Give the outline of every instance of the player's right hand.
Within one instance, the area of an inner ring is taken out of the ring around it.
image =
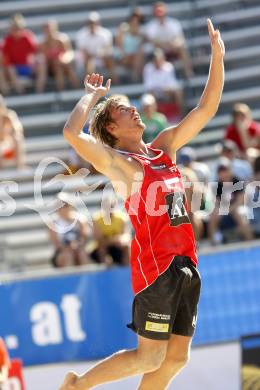
[[[104,87],[103,84],[103,76],[95,73],[90,74],[92,75],[87,75],[85,78],[84,82],[86,93],[93,93],[97,94],[99,98],[100,98],[106,95],[110,88],[111,83],[111,79],[108,79]]]

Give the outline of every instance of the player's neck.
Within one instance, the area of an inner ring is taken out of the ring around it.
[[[120,144],[120,143],[115,146],[115,149],[119,151],[124,151],[124,152],[140,154],[147,155],[149,154],[149,150],[147,146],[144,142],[143,140],[142,140],[137,143],[125,144]]]

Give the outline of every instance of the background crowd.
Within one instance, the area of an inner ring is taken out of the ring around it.
[[[68,35],[60,31],[56,20],[47,20],[43,26],[41,38],[37,38],[33,32],[26,27],[26,21],[22,15],[16,14],[11,18],[9,29],[0,44],[0,142],[0,168],[3,169],[10,161],[16,165],[17,170],[23,169],[26,165],[23,127],[16,113],[7,107],[3,96],[26,93],[33,90],[37,93],[42,93],[47,90],[79,89],[85,73],[100,72],[112,78],[113,85],[137,83],[142,84],[144,93],[139,102],[142,119],[146,126],[144,139],[148,144],[162,130],[170,124],[177,122],[187,110],[182,85],[190,81],[194,74],[192,61],[180,21],[167,15],[167,6],[161,1],[152,5],[154,15],[147,21],[138,7],[134,8],[127,19],[113,31],[102,26],[102,20],[98,12],[90,12],[85,23],[76,34],[75,41],[71,42]],[[204,243],[214,245],[221,243],[253,239],[260,236],[260,215],[259,208],[253,208],[254,215],[249,218],[250,202],[256,204],[259,197],[259,186],[252,184],[258,182],[260,175],[260,124],[254,121],[250,108],[242,102],[235,104],[230,115],[230,122],[226,124],[223,141],[217,145],[219,156],[211,167],[199,161],[194,148],[186,147],[179,151],[177,160],[184,178],[193,184],[185,191],[190,208],[190,217],[200,246]],[[93,226],[90,230],[83,216],[78,216],[77,223],[68,232],[66,228],[74,220],[76,211],[72,208],[68,193],[59,193],[57,199],[62,201],[63,205],[53,218],[53,228],[49,232],[54,251],[51,263],[56,267],[97,263],[123,265],[127,264],[131,234],[128,221],[121,207],[111,207],[109,224],[104,223],[103,213],[97,212],[93,215]],[[242,187],[231,193],[226,188],[225,183],[237,184],[242,182]],[[221,208],[230,201],[229,213],[222,213]],[[194,209],[193,199],[200,199],[199,203]],[[76,160],[77,169],[82,166],[82,161]]]

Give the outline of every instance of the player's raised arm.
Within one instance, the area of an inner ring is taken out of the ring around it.
[[[167,129],[158,135],[151,145],[154,147],[161,148],[170,152],[174,152],[187,143],[196,136],[199,132],[212,118],[216,114],[221,99],[224,83],[224,60],[225,48],[219,30],[215,30],[210,19],[208,19],[208,29],[211,45],[211,60],[209,74],[207,82],[199,102],[197,106],[181,121],[179,125]]]
[[[98,74],[87,75],[84,82],[86,93],[79,101],[71,113],[64,127],[63,132],[65,138],[68,142],[82,158],[88,161],[99,171],[105,174],[111,165],[113,157],[113,152],[107,147],[90,135],[83,133],[82,129],[89,117],[91,111],[99,100],[101,98],[105,96],[109,90],[111,81],[110,79],[107,81],[105,86],[103,86],[103,77]]]

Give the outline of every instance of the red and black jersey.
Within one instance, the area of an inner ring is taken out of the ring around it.
[[[140,162],[143,168],[144,176],[141,188],[138,192],[134,192],[125,202],[125,206],[130,218],[135,231],[135,235],[131,247],[131,256],[130,261],[132,276],[132,282],[134,293],[137,294],[153,283],[158,277],[168,269],[175,256],[188,256],[196,267],[197,263],[196,244],[191,223],[188,216],[186,203],[185,192],[180,173],[176,165],[167,154],[160,150],[149,148],[157,155],[152,158],[137,154],[132,153],[128,153],[128,155]]]

